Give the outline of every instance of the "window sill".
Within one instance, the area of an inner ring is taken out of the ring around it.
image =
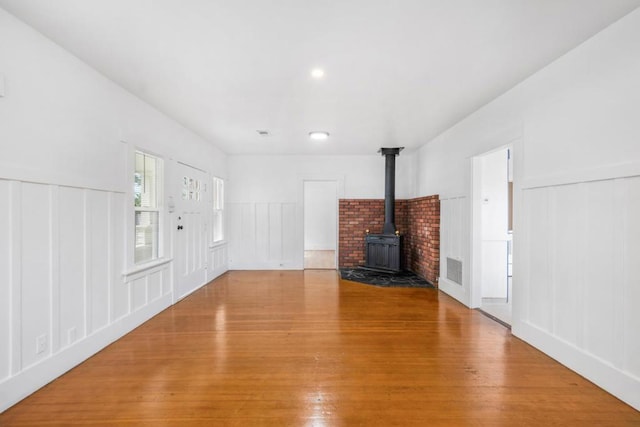
[[[161,258],[149,262],[133,266],[132,268],[122,273],[123,278],[125,282],[131,281],[143,276],[151,272],[150,270],[158,269],[158,267],[161,267],[171,262],[174,258]]]
[[[227,241],[226,240],[222,240],[217,242],[211,243],[209,245],[209,249],[213,249],[218,247],[227,245]]]

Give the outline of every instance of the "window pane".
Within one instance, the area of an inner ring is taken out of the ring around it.
[[[154,157],[136,151],[135,160],[134,189],[134,203],[136,207],[149,208],[157,208],[157,184],[158,160]]]
[[[137,263],[148,261],[158,258],[158,247],[159,213],[151,211],[135,211],[135,248],[134,261]]]
[[[213,222],[213,241],[216,242],[220,241],[224,239],[223,224],[223,212],[220,210],[214,211]]]
[[[224,203],[224,180],[214,177],[213,180],[213,213],[212,236],[213,242],[217,242],[224,239],[224,209],[223,211]]]

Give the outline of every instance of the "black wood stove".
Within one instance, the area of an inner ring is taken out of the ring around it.
[[[385,220],[382,234],[371,234],[367,233],[365,240],[365,267],[375,269],[395,271],[401,271],[402,237],[396,229],[395,222],[395,158],[404,147],[397,147],[393,148],[382,148],[378,151],[385,157]]]

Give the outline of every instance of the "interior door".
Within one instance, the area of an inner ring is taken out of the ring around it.
[[[209,191],[206,173],[198,169],[178,163],[179,192],[176,207],[176,219],[175,226],[176,238],[175,257],[177,292],[176,299],[182,298],[206,283],[207,264],[206,259],[208,220],[207,210]]]

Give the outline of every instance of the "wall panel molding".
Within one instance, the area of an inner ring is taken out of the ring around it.
[[[640,294],[637,290],[640,268],[636,267],[640,254],[640,229],[631,219],[640,214],[640,177],[635,176],[533,188],[523,190],[524,230],[516,230],[519,239],[525,239],[529,244],[528,249],[519,255],[514,282],[514,293],[526,293],[527,298],[518,298],[523,307],[514,323],[513,332],[636,408],[640,407],[637,390],[640,390],[640,364],[628,362],[637,359],[637,332],[640,325],[640,316],[629,300]]]

